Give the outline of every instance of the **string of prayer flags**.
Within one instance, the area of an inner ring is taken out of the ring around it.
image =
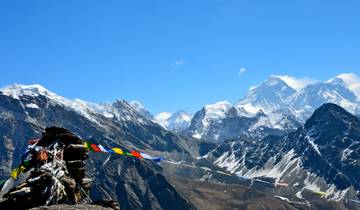
[[[91,142],[85,142],[84,145],[89,151],[93,152],[112,153],[133,157],[141,159],[151,160],[155,162],[159,162],[165,159],[162,157],[154,157],[145,153],[136,151],[136,150],[127,151],[127,150],[116,147],[114,148],[108,149],[103,146],[99,144],[89,143]]]

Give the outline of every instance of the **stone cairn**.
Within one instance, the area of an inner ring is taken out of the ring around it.
[[[23,158],[26,162],[24,172],[27,176],[24,180],[4,194],[0,203],[0,209],[14,209],[15,206],[19,209],[26,209],[38,206],[46,206],[58,204],[68,204],[72,205],[81,204],[89,204],[92,202],[89,195],[92,180],[85,177],[85,165],[84,161],[88,158],[88,151],[81,139],[74,134],[63,128],[55,127],[48,127],[45,131],[40,139],[29,141],[29,146],[27,152]],[[110,206],[118,210],[118,206],[115,204]],[[108,203],[99,201],[103,204]]]

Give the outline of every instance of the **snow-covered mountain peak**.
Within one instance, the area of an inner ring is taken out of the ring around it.
[[[191,121],[192,116],[184,110],[180,110],[178,111],[171,116],[171,118],[175,118],[176,119],[181,120],[181,119],[185,121]]]
[[[80,114],[89,120],[100,125],[99,118],[101,116],[108,118],[114,118],[120,121],[133,121],[141,124],[145,124],[149,122],[145,117],[126,101],[121,99],[118,99],[112,103],[95,103],[89,102],[79,99],[70,100],[56,94],[48,90],[40,85],[29,85],[13,84],[0,89],[0,93],[21,101],[24,105],[24,107],[33,108],[31,109],[42,107],[37,104],[45,102],[38,100],[39,96],[47,97],[46,103],[63,107],[74,111]],[[30,99],[31,103],[28,102]]]
[[[168,112],[162,112],[158,114],[155,116],[156,121],[157,120],[166,120],[171,117],[172,113]]]
[[[167,128],[172,131],[179,132],[184,130],[188,128],[191,122],[192,117],[190,114],[183,110],[180,110],[175,113],[170,117],[169,117],[167,121],[168,123]]]
[[[334,78],[333,78],[325,82],[326,83],[328,84],[341,85],[346,87],[346,84],[344,80],[340,78],[336,77]]]
[[[360,100],[360,77],[353,73],[343,73],[338,75],[333,79],[332,80],[336,79],[340,79],[344,82],[344,86],[345,86],[352,91],[353,91],[356,96],[357,96],[358,100]]]
[[[286,83],[289,86],[297,91],[298,91],[304,88],[309,85],[317,82],[318,81],[308,78],[296,78],[292,76],[286,75],[273,75],[270,77],[276,77],[280,79]]]
[[[51,97],[56,96],[57,95],[53,93],[42,86],[38,84],[28,85],[17,84],[13,84],[11,85],[10,85],[0,89],[1,92],[5,95],[7,95],[17,99],[21,98],[20,97],[25,95],[32,96],[36,97],[40,95]]]
[[[258,89],[263,89],[265,87],[272,87],[281,86],[279,87],[283,88],[283,86],[288,86],[285,81],[280,78],[280,77],[275,75],[271,75],[270,77],[259,84],[250,88],[248,92],[255,91]]]
[[[278,76],[271,75],[268,79],[264,81],[260,84],[251,90],[248,94],[249,96],[255,94],[264,93],[268,93],[269,89],[274,93],[274,92],[278,95],[283,99],[285,99],[295,92],[296,92],[296,90],[290,86],[282,79]]]
[[[221,101],[214,104],[205,105],[203,109],[204,109],[205,113],[209,118],[214,119],[224,118],[225,117],[228,110],[233,106],[230,102],[226,101]]]
[[[281,77],[275,75],[271,75],[268,79],[263,82],[262,84],[267,84],[269,86],[275,86],[282,83],[285,83],[285,81],[280,78]]]
[[[183,110],[180,110],[172,114],[168,112],[162,112],[155,116],[154,121],[159,124],[166,129],[176,132],[180,132],[188,128],[190,124],[192,119],[192,115]]]
[[[145,108],[141,102],[137,101],[130,101],[129,104],[135,108],[140,109],[144,109]]]
[[[145,117],[150,120],[153,120],[154,117],[153,116],[143,105],[141,102],[137,101],[132,101],[128,103],[134,108],[134,109]]]
[[[312,113],[316,109],[325,103],[333,103],[339,105],[354,114],[360,115],[360,103],[354,91],[360,82],[355,74],[342,74],[326,82],[322,82],[307,78],[295,78],[287,75],[271,76],[266,80],[256,86],[252,87],[244,98],[234,106],[226,101],[216,103],[211,105],[207,105],[202,109],[196,113],[188,130],[194,137],[212,140],[222,139],[232,137],[230,134],[247,134],[246,131],[251,131],[251,136],[255,133],[262,134],[272,130],[285,131],[296,129],[300,124],[305,122]],[[237,125],[245,122],[249,123],[239,126],[233,126],[236,120]],[[250,129],[241,130],[246,127]]]
[[[168,120],[171,116],[172,114],[168,112],[162,112],[158,114],[154,117],[154,121],[161,125],[162,127],[167,128],[168,124]]]
[[[344,85],[344,80],[337,78],[325,82],[321,82],[309,85],[305,88],[293,95],[291,101],[291,106],[298,110],[304,110],[308,112],[312,112],[323,104],[326,103],[332,103],[337,104],[341,106],[352,113],[356,113],[356,111],[359,107],[359,104],[357,102],[358,99],[354,93]]]
[[[271,76],[270,78],[264,81],[260,84],[252,88],[251,89],[243,100],[240,101],[237,105],[238,107],[242,107],[248,112],[254,114],[261,110],[265,113],[270,113],[273,111],[284,107],[288,98],[296,92],[296,90],[290,86],[280,78],[276,76]]]

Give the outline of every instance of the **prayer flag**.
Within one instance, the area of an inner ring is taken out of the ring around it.
[[[99,144],[98,147],[101,151],[102,152],[104,152],[108,153],[108,150],[103,147],[103,146]]]
[[[94,149],[92,147],[90,142],[86,142],[87,146],[87,147],[89,150],[90,151],[94,151]]]
[[[131,150],[131,154],[135,157],[139,158],[143,158],[139,152],[133,150],[132,152]]]
[[[101,152],[101,151],[97,145],[95,144],[91,144],[91,146],[94,152]]]
[[[117,148],[112,148],[112,150],[117,154],[122,155],[125,153],[121,150],[123,149]]]

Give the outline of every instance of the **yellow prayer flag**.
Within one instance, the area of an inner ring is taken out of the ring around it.
[[[313,191],[314,193],[319,195],[324,196],[328,194],[326,192],[318,191]]]
[[[113,151],[117,154],[123,155],[124,153],[122,149],[118,148],[112,148]]]
[[[84,142],[83,145],[88,151],[89,149],[87,143],[88,142]]]
[[[17,179],[20,174],[25,170],[25,167],[22,165],[18,167],[13,169],[11,173],[11,177],[14,179]]]

